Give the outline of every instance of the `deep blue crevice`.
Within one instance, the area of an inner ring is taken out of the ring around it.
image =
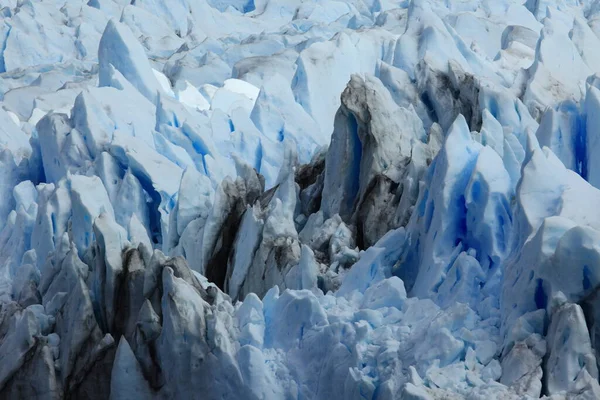
[[[248,1],[243,7],[242,12],[245,13],[251,12],[255,10],[256,8],[254,2],[255,1]]]
[[[481,204],[482,202],[482,193],[481,182],[480,180],[476,180],[473,184],[471,188],[471,194],[473,202],[477,204]]]
[[[143,189],[149,194],[151,201],[148,205],[149,211],[149,220],[150,238],[153,244],[157,245],[162,244],[162,239],[161,220],[159,208],[162,200],[160,195],[154,188],[151,181],[147,177],[142,174],[137,174],[133,171],[135,176],[139,181]]]
[[[207,165],[206,163],[206,159],[204,155],[202,155],[202,164],[205,176],[209,176],[208,171]]]
[[[540,309],[545,309],[547,306],[548,299],[544,289],[543,286],[543,280],[541,279],[537,279],[537,284],[534,296],[535,303],[537,308]]]
[[[9,36],[11,32],[12,28],[9,24],[8,26],[8,30],[0,48],[0,73],[6,72],[6,68],[4,56],[4,52],[5,52]]]
[[[421,100],[425,106],[428,115],[432,122],[439,122],[438,117],[435,111],[435,108],[433,103],[427,92],[423,92],[421,95]]]
[[[578,116],[576,119],[574,128],[575,130],[574,141],[575,157],[577,172],[581,177],[587,180],[588,174],[587,157],[586,140],[587,142],[586,122],[583,116]]]
[[[590,277],[591,272],[588,266],[586,264],[583,269],[583,283],[582,281],[584,291],[588,291],[589,290],[592,288]]]
[[[505,226],[507,222],[505,219],[505,208],[499,203],[496,208],[496,214],[497,228],[495,229],[494,236],[495,239],[500,251],[504,253],[508,246],[508,237],[510,228]]]
[[[56,223],[56,217],[54,213],[52,213],[51,216],[51,223],[53,238],[55,237],[57,232]]]
[[[466,214],[467,216],[466,200],[464,195],[460,195],[458,201],[458,211],[457,215],[460,218],[458,222],[457,229],[458,227],[457,234],[457,242],[467,239],[467,221]]]
[[[492,97],[489,99],[488,110],[492,116],[496,119],[498,119],[499,109],[498,103],[496,98],[494,97]]]

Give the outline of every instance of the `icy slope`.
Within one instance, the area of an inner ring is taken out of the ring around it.
[[[196,399],[599,399],[600,282],[600,114],[599,1],[466,1],[134,0],[6,0],[0,8],[0,398],[89,399],[185,398]]]

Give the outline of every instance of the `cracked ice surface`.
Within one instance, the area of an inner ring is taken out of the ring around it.
[[[265,0],[6,0],[0,3],[0,398],[64,399],[475,399],[600,399],[598,362],[600,343],[600,119],[600,5],[599,1],[343,0],[339,1]]]

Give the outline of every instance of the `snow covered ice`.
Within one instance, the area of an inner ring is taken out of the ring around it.
[[[0,0],[0,399],[371,399],[375,400],[498,399],[600,399],[600,301],[600,0],[446,0]]]

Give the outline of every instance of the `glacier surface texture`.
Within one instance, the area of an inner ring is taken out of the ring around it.
[[[600,0],[0,0],[0,399],[30,399],[451,400],[600,399]]]

